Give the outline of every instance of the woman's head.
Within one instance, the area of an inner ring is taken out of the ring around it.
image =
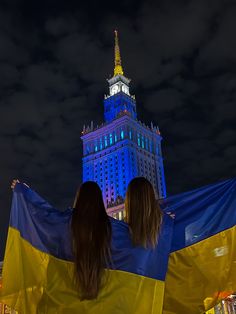
[[[142,177],[137,177],[130,182],[126,193],[125,204],[126,216],[126,220],[130,227],[132,240],[134,245],[140,245],[144,247],[153,247],[157,244],[158,238],[159,233],[162,220],[162,212],[155,197],[154,189],[151,184],[146,178]]]
[[[97,297],[101,283],[103,271],[106,266],[106,264],[109,260],[110,254],[111,228],[110,220],[106,213],[100,188],[95,182],[89,181],[82,184],[77,193],[74,201],[71,227],[72,233],[72,242],[75,261],[75,281],[77,285],[81,299],[92,299]]]
[[[80,217],[83,216],[87,217],[89,216],[95,218],[107,216],[103,201],[102,193],[97,183],[92,181],[88,181],[84,183],[83,183],[77,191],[73,206],[74,210],[74,213],[80,216]]]

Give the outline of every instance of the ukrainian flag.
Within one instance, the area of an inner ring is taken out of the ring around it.
[[[125,223],[111,219],[113,235],[112,242],[112,254],[113,260],[112,269],[107,269],[105,274],[102,288],[97,299],[90,301],[79,301],[77,293],[73,283],[73,266],[70,242],[70,228],[71,210],[60,212],[53,208],[33,191],[20,184],[16,186],[14,193],[7,244],[5,255],[3,273],[3,285],[0,301],[5,303],[22,313],[97,313],[110,314],[123,313],[127,314],[140,313],[188,314],[203,313],[229,294],[236,290],[236,252],[235,248],[236,202],[236,179],[233,179],[174,196],[162,201],[162,208],[168,212],[175,212],[176,216],[173,227],[173,221],[168,215],[164,215],[164,221],[158,246],[155,250],[145,250],[139,247],[135,248],[131,244],[128,227]]]
[[[175,196],[166,199],[163,205],[165,209],[170,211],[174,210],[176,214],[171,251],[169,259],[168,270],[165,283],[164,314],[192,314],[203,313],[211,308],[224,298],[236,291],[236,184],[236,178],[225,181]]]
[[[21,184],[17,184],[14,193],[3,270],[3,284],[0,301],[21,313],[32,314],[36,313],[91,314],[105,314],[162,313],[165,284],[165,279],[171,243],[173,226],[173,219],[165,215],[162,229],[157,248],[153,250],[146,250],[140,247],[133,247],[130,239],[128,226],[122,222],[111,219],[112,227],[112,268],[106,270],[101,290],[97,299],[80,301],[73,280],[73,258],[71,253],[70,236],[71,209],[61,212],[55,209],[32,190]]]

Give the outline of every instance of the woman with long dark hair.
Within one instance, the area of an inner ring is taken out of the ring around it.
[[[142,246],[145,248],[154,248],[157,244],[161,226],[162,222],[162,218],[163,214],[157,200],[155,196],[154,190],[151,183],[147,179],[143,177],[137,177],[132,180],[129,184],[126,194],[125,201],[126,221],[130,228],[131,235],[132,241],[134,246]]]
[[[75,280],[79,293],[80,299],[93,299],[97,297],[100,287],[102,284],[102,278],[104,273],[104,269],[109,261],[110,257],[111,227],[110,221],[105,209],[101,191],[97,183],[90,181],[83,183],[77,192],[74,202],[71,225],[72,237],[72,245],[74,257],[75,269]]]
[[[104,271],[105,267],[110,263],[111,259],[110,249],[111,243],[111,224],[110,219],[106,212],[104,205],[101,191],[97,183],[91,181],[87,181],[80,186],[76,194],[74,201],[71,222],[71,232],[72,248],[74,260],[74,280],[81,300],[86,300],[95,299],[99,292],[101,285],[105,282]],[[19,180],[13,180],[11,188],[14,189]]]

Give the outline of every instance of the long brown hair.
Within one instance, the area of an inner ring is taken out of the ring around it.
[[[104,269],[109,261],[110,253],[111,231],[111,224],[105,209],[101,191],[97,183],[90,181],[83,183],[77,192],[74,203],[71,226],[72,234],[72,244],[75,262],[75,282],[79,292],[80,299],[93,299],[97,297],[102,281],[102,277]]]
[[[127,189],[125,201],[126,221],[129,225],[133,244],[142,246],[146,248],[151,247],[155,247],[158,241],[158,238],[162,221],[162,212],[158,203],[155,197],[155,194],[152,185],[146,178],[142,177],[137,177],[132,180],[129,184]]]

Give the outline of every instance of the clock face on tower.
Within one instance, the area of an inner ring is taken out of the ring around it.
[[[126,85],[122,85],[122,91],[127,94],[128,94],[128,87]]]
[[[111,89],[111,95],[113,95],[117,93],[118,93],[119,89],[118,85],[114,85]]]
[[[120,82],[119,82],[115,84],[110,87],[110,94],[111,96],[115,94],[120,92],[121,90],[124,93],[129,95],[129,87],[127,85]]]

